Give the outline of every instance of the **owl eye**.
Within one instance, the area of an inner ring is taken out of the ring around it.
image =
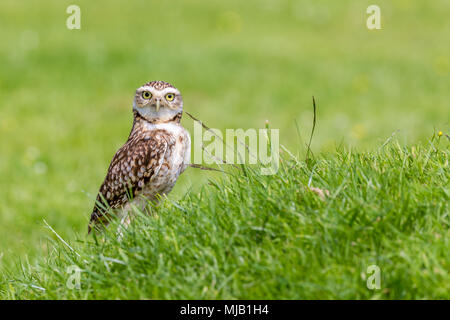
[[[146,91],[142,92],[142,98],[145,99],[149,99],[153,96],[152,95],[149,91]]]
[[[173,101],[175,97],[176,96],[172,93],[167,93],[165,97],[167,101]]]

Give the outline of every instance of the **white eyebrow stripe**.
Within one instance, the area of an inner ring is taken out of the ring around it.
[[[161,90],[156,90],[155,88],[148,86],[142,86],[141,89],[150,91],[154,93],[159,93],[162,95],[164,95],[168,93],[180,94],[179,90],[175,89],[177,88],[168,87]]]

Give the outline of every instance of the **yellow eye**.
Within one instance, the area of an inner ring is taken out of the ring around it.
[[[167,93],[165,97],[167,101],[173,101],[175,97],[176,96],[172,93]]]
[[[142,92],[142,97],[143,99],[147,99],[147,100],[151,98],[152,96],[152,95],[149,91],[146,91]]]

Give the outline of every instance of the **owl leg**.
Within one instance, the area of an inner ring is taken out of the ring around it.
[[[122,240],[123,236],[123,232],[127,229],[130,224],[132,219],[131,216],[131,211],[130,213],[129,211],[124,213],[117,231],[117,240],[120,242]]]
[[[122,241],[124,231],[126,230],[131,223],[134,217],[133,211],[136,209],[143,211],[145,207],[146,203],[143,199],[136,198],[133,202],[129,203],[124,207],[120,216],[121,218],[120,224],[117,231],[117,237],[118,241]]]

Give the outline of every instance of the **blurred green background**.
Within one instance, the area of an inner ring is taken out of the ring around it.
[[[166,80],[178,87],[184,96],[185,108],[214,128],[260,128],[268,118],[272,128],[280,128],[280,142],[294,151],[302,149],[296,130],[295,120],[305,141],[311,128],[312,111],[311,96],[315,94],[318,104],[318,122],[312,148],[316,152],[329,151],[339,144],[368,149],[377,147],[395,131],[403,144],[428,139],[434,131],[448,129],[450,88],[450,1],[376,0],[381,9],[382,30],[369,31],[366,27],[366,8],[375,1],[348,0],[290,1],[285,0],[245,1],[73,1],[47,0],[31,1],[1,0],[0,8],[0,264],[6,264],[42,253],[48,233],[43,226],[43,218],[64,237],[74,239],[76,233],[84,233],[95,195],[103,179],[114,152],[125,142],[132,123],[131,104],[135,88],[150,80]],[[210,174],[190,170],[181,177],[172,196],[176,198],[188,189],[197,190]],[[72,3],[81,7],[81,30],[68,30],[66,9]],[[192,128],[192,120],[184,118],[185,127]]]

